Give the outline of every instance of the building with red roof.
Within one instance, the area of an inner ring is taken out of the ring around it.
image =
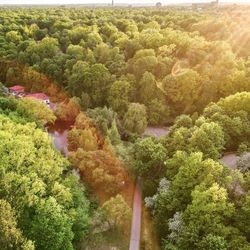
[[[20,85],[14,85],[16,86],[9,87],[10,94],[11,93],[16,93],[14,94],[23,93],[25,91],[25,87]]]
[[[45,100],[49,99],[48,96],[43,93],[29,93],[31,94],[26,94],[26,97],[29,97],[41,100]]]
[[[29,93],[31,94],[26,94],[25,97],[29,98],[33,98],[41,101],[44,102],[44,103],[49,105],[50,103],[49,97],[43,93]]]

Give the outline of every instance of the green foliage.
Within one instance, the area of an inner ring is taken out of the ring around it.
[[[143,176],[147,176],[152,178],[152,174],[154,174],[154,176],[158,176],[161,172],[163,168],[164,162],[167,158],[167,154],[166,150],[161,143],[155,141],[150,137],[140,140],[138,140],[134,145],[134,156],[136,161],[135,164],[135,171],[138,175]]]
[[[143,133],[146,128],[147,124],[147,118],[146,109],[144,105],[137,103],[131,103],[128,108],[128,110],[125,115],[124,118],[124,126],[127,131],[132,133],[136,133],[140,134]]]
[[[220,100],[217,104],[211,104],[204,110],[204,114],[208,119],[218,123],[223,129],[225,133],[226,144],[226,148],[230,150],[235,149],[242,143],[246,143],[247,144],[249,136],[249,118],[250,110],[249,106],[250,94],[249,92],[243,92],[232,95]]]
[[[163,125],[167,123],[170,117],[170,111],[168,105],[167,107],[164,99],[161,100],[157,99],[153,99],[153,100],[147,103],[147,112],[148,122],[149,124],[154,126],[157,125]]]
[[[164,175],[164,163],[167,158],[167,152],[163,145],[159,141],[154,140],[150,137],[144,139],[138,140],[135,143],[133,147],[133,155],[134,159],[133,166],[133,170],[135,174],[141,177],[142,188],[144,195],[151,195],[155,192],[158,180]]]
[[[0,200],[0,208],[1,212],[0,223],[0,244],[2,249],[4,250],[16,248],[15,249],[31,250],[35,249],[33,243],[34,242],[28,241],[23,237],[21,230],[17,228],[17,222],[16,218],[15,213],[8,202],[5,200]]]
[[[183,215],[184,217],[185,225],[181,234],[180,241],[180,245],[184,248],[191,249],[196,246],[200,238],[205,237],[210,234],[217,235],[224,237],[230,236],[230,227],[227,227],[225,224],[226,219],[231,217],[234,212],[234,206],[228,200],[227,193],[225,189],[220,187],[218,184],[214,184],[207,190],[199,190],[199,188],[195,189],[192,193],[192,202],[187,208]],[[206,244],[213,247],[215,249],[222,249],[226,247],[226,243],[223,239],[217,237],[215,242],[215,238],[211,238],[202,239],[200,245]],[[215,248],[214,244],[220,243],[220,248]]]
[[[42,124],[43,125],[45,125],[49,123],[52,124],[55,122],[56,118],[56,117],[51,109],[44,103],[35,99],[31,98],[24,98],[18,102],[17,111],[22,116],[32,117],[34,120]]]
[[[88,208],[89,204],[84,194],[83,190],[78,188],[78,182],[72,178],[68,168],[69,164],[52,146],[51,140],[47,134],[40,129],[36,128],[35,123],[31,123],[19,124],[12,121],[6,116],[0,115],[1,124],[1,139],[0,156],[1,160],[0,190],[1,198],[6,201],[6,212],[9,211],[9,215],[10,225],[13,229],[10,234],[6,231],[9,244],[19,244],[21,249],[32,249],[32,244],[29,240],[33,242],[35,247],[41,249],[73,249],[72,243],[75,238],[76,242],[86,236],[86,230],[88,226]],[[67,175],[62,175],[63,171],[67,171]],[[12,214],[11,210],[15,211],[16,216]],[[80,197],[82,201],[79,202]]]
[[[212,12],[201,13],[172,9],[157,11],[148,8],[147,12],[141,9],[125,9],[121,11],[110,9],[83,9],[71,10],[63,8],[57,9],[33,9],[31,13],[25,9],[19,10],[14,9],[2,10],[1,14],[3,18],[0,28],[0,54],[3,59],[4,64],[12,64],[10,67],[1,66],[1,81],[9,80],[20,83],[27,83],[23,76],[24,64],[47,75],[72,95],[83,99],[79,102],[84,109],[100,107],[107,105],[117,112],[121,119],[126,112],[129,102],[137,102],[146,106],[149,124],[154,125],[166,124],[169,120],[169,108],[171,116],[179,115],[183,112],[191,114],[196,111],[201,112],[204,107],[212,101],[216,102],[222,97],[238,92],[249,91],[249,45],[249,35],[246,22],[244,18],[235,21],[236,16],[229,14],[233,11],[229,8],[224,11],[229,15],[219,15],[216,20]],[[239,36],[233,38],[229,36],[238,32],[240,26],[242,30]],[[15,60],[14,64],[8,60]]]
[[[131,85],[128,81],[122,80],[118,81],[115,81],[112,85],[109,92],[109,103],[113,110],[119,114],[123,116],[127,110],[128,106],[132,96],[132,89]]]
[[[109,129],[111,129],[113,122],[116,121],[117,117],[117,114],[110,108],[105,107],[103,108],[88,109],[87,112],[88,116],[92,119],[93,124],[102,131],[105,135],[107,134]]]
[[[198,249],[216,250],[226,250],[228,249],[228,245],[226,241],[223,237],[217,236],[210,234],[207,235],[207,236],[203,238],[199,245],[199,247]]]
[[[98,64],[90,65],[83,61],[77,61],[73,67],[72,72],[68,79],[69,83],[69,88],[72,94],[76,96],[80,97],[81,93],[84,92],[88,93],[91,99],[91,103],[95,106],[102,106],[106,104],[106,97],[112,82],[111,76],[107,68],[102,64]]]
[[[200,188],[206,189],[214,185],[214,182],[224,188],[228,187],[231,181],[231,177],[226,172],[223,166],[212,160],[202,160],[202,153],[193,153],[189,155],[183,152],[177,152],[174,157],[166,161],[166,176],[168,179],[167,184],[159,187],[157,193],[153,197],[153,206],[154,216],[161,234],[165,236],[169,234],[168,227],[169,229],[168,221],[174,214],[177,211],[185,211],[194,198],[192,195],[196,187],[200,186]],[[200,219],[196,219],[196,223],[199,224]],[[187,242],[191,242],[191,240],[188,236]],[[197,204],[193,207],[200,208]],[[190,249],[187,247],[183,247],[183,249]],[[205,225],[203,221],[201,225]],[[181,233],[177,238],[181,237]],[[186,222],[184,219],[184,226]]]
[[[248,7],[227,6],[216,10],[216,18],[214,10],[197,12],[173,8],[161,9],[93,9],[83,8],[73,9],[63,8],[1,9],[0,36],[0,81],[11,84],[23,84],[34,92],[48,87],[48,83],[53,80],[73,98],[57,105],[56,117],[67,122],[76,120],[76,127],[69,132],[69,149],[75,151],[71,154],[72,162],[78,166],[91,187],[102,187],[104,193],[113,194],[118,192],[124,184],[125,174],[120,162],[107,150],[100,150],[100,145],[105,143],[95,128],[91,126],[84,114],[80,113],[80,108],[86,110],[93,123],[108,139],[118,156],[142,177],[143,190],[151,194],[156,191],[151,201],[155,219],[165,249],[233,249],[249,250],[248,209],[249,174],[246,159],[240,166],[244,175],[236,171],[232,172],[209,158],[217,160],[223,151],[248,152],[250,137],[250,85]],[[14,99],[0,97],[0,140],[0,183],[1,205],[7,212],[3,214],[9,224],[1,226],[0,241],[8,242],[6,248],[29,249],[69,249],[87,234],[88,223],[88,202],[82,189],[68,172],[68,162],[62,159],[51,146],[51,141],[35,126],[54,122],[55,116],[43,105],[32,100],[18,101]],[[166,126],[178,116],[168,135],[158,141],[151,138],[136,140],[148,126]],[[115,197],[107,206],[108,219],[122,218],[115,208],[128,210],[121,197]],[[58,88],[49,87],[49,91],[57,94]],[[120,138],[132,141],[123,143]],[[155,191],[160,178],[160,188]],[[4,89],[0,86],[1,96]],[[135,145],[130,145],[134,139]]]
[[[45,104],[32,98],[26,98],[19,100],[14,99],[16,98],[12,98],[0,97],[0,113],[6,114],[11,119],[16,122],[21,123],[31,122],[35,122],[40,125],[45,125],[49,123],[51,124],[54,123],[56,118],[51,109]]]
[[[41,249],[73,249],[71,242],[73,238],[73,233],[71,229],[72,223],[69,217],[64,213],[62,208],[53,197],[46,199],[36,210],[36,214],[33,218],[33,222],[28,232],[27,233],[29,237],[35,240],[35,244],[36,248]]]
[[[250,153],[248,152],[246,152],[242,154],[238,160],[237,158],[237,168],[243,173],[245,173],[249,171],[250,169]]]
[[[129,231],[132,214],[131,208],[129,207],[124,199],[121,195],[115,195],[117,196],[111,198],[102,205],[101,210],[104,214],[105,215],[106,215],[110,225],[113,229],[117,229],[127,234]]]
[[[190,139],[190,145],[191,151],[199,151],[203,152],[204,156],[205,157],[214,159],[218,159],[220,156],[220,152],[222,151],[224,144],[224,134],[222,128],[217,124],[212,122],[210,123],[204,123],[199,127],[194,129],[194,130]]]
[[[112,145],[117,145],[121,143],[121,138],[115,122],[114,120],[112,123],[112,124],[111,128],[108,130],[107,134],[110,141]]]
[[[198,100],[200,92],[200,76],[196,71],[189,69],[188,69],[176,76],[170,75],[166,76],[164,79],[162,84],[167,97],[171,102],[175,103],[175,107],[177,108],[178,112],[191,112],[195,111],[195,107],[194,109],[193,104],[194,103]]]

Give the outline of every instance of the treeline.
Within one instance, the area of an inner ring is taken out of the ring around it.
[[[139,103],[146,114],[147,123],[151,125],[159,125],[171,122],[176,115],[183,113],[190,114],[194,112],[200,112],[210,102],[236,92],[249,90],[249,31],[244,23],[244,17],[234,16],[231,10],[223,11],[219,17],[211,13],[203,14],[185,11],[161,10],[133,10],[119,9],[115,10],[87,9],[58,9],[34,9],[5,9],[1,10],[2,19],[0,23],[0,55],[5,60],[15,60],[21,63],[29,65],[53,79],[71,95],[76,96],[83,109],[108,106],[118,113],[119,118],[124,118],[131,107],[131,103]],[[7,69],[7,81],[14,80],[20,68],[16,65]],[[144,129],[136,129],[126,126],[131,132],[140,132]],[[240,28],[240,35],[236,34]]]

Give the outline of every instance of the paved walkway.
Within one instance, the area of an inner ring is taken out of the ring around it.
[[[133,214],[131,230],[130,245],[129,250],[139,250],[140,248],[140,243],[141,225],[141,220],[142,204],[141,191],[138,182],[137,183],[135,189],[134,195],[133,208]]]
[[[168,134],[170,129],[170,127],[147,127],[144,132],[143,135],[143,136],[147,135],[154,136],[154,137],[159,138]]]
[[[219,162],[232,169],[236,169],[237,161],[238,157],[237,157],[236,153],[230,152],[232,153],[225,153],[223,157],[219,160]]]
[[[68,156],[67,141],[67,133],[68,131],[66,130],[62,132],[55,131],[51,132],[49,132],[49,135],[53,138],[53,142],[56,148],[61,152],[67,157]]]

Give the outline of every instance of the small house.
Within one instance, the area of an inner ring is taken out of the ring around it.
[[[25,90],[24,86],[18,85],[14,85],[16,86],[9,87],[9,93],[12,95],[17,96],[24,93]]]

